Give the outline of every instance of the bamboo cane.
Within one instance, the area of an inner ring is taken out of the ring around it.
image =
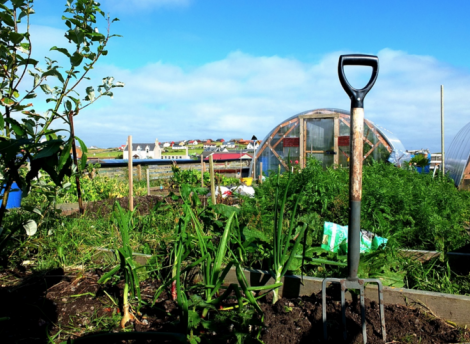
[[[133,193],[133,173],[132,152],[132,136],[128,136],[128,165],[129,185],[129,210],[132,211],[134,210]]]
[[[148,166],[147,169],[146,173],[147,179],[147,195],[150,195],[150,172]]]
[[[210,179],[211,187],[211,195],[212,203],[215,204],[216,204],[215,188],[214,171],[213,159],[213,155],[210,155],[209,158]]]

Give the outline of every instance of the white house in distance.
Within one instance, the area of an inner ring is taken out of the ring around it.
[[[188,147],[171,147],[174,149],[186,149],[186,155],[168,155],[162,156],[162,149],[159,143],[157,138],[154,143],[132,143],[132,149],[131,154],[134,159],[167,159],[171,160],[184,159],[189,159],[188,151]],[[123,150],[123,159],[128,161],[129,157],[129,152],[127,144]]]
[[[247,146],[246,149],[252,150],[250,149],[256,149],[254,150],[258,149],[259,145],[259,143],[260,142],[256,141],[253,143],[250,142]]]
[[[161,149],[157,138],[154,143],[132,143],[132,157],[135,159],[161,159]],[[129,159],[129,152],[128,145],[125,145],[123,152],[123,159]]]

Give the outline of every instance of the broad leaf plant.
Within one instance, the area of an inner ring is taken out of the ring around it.
[[[90,86],[85,88],[86,96],[81,98],[78,92],[79,86],[85,79],[89,80],[88,74],[93,69],[100,58],[108,53],[106,48],[110,39],[116,35],[110,35],[110,26],[117,18],[111,21],[101,9],[98,2],[91,0],[66,0],[66,8],[62,17],[66,26],[65,38],[70,42],[68,47],[53,46],[50,50],[63,54],[65,58],[64,67],[59,66],[57,61],[46,57],[45,67],[40,67],[39,61],[33,58],[33,45],[30,32],[30,19],[34,12],[34,0],[0,0],[0,164],[0,183],[3,195],[0,210],[0,229],[4,221],[7,201],[14,181],[26,196],[40,172],[48,174],[56,186],[60,188],[66,176],[79,173],[85,169],[87,149],[83,141],[73,135],[73,119],[85,108],[94,103],[103,96],[113,96],[112,88],[124,86],[122,82],[115,82],[113,77],[105,77],[96,90]],[[46,98],[47,111],[41,112],[35,110],[34,99],[42,92]],[[83,154],[80,162],[74,164],[71,151],[76,139],[79,144]],[[97,27],[99,15],[107,19],[107,34],[100,33]],[[0,232],[0,245],[18,229],[10,229]],[[28,166],[27,172],[23,167]]]

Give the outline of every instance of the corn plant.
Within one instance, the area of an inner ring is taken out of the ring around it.
[[[308,225],[305,222],[301,227],[296,238],[293,238],[294,230],[297,224],[296,219],[296,215],[299,202],[302,198],[303,190],[298,194],[296,200],[291,216],[286,233],[283,229],[285,207],[286,205],[288,192],[291,180],[291,174],[289,174],[289,179],[284,191],[282,200],[279,205],[279,198],[280,188],[279,181],[280,173],[277,176],[277,185],[275,198],[274,221],[274,228],[272,248],[272,252],[270,258],[271,265],[270,274],[274,279],[274,283],[282,285],[281,280],[288,270],[295,256],[295,253],[298,249],[302,238],[304,238],[304,249],[305,247],[305,241],[304,234]],[[278,288],[273,290],[273,305],[279,300]],[[291,239],[295,239],[294,244],[291,244]]]
[[[130,306],[128,298],[130,291],[132,296],[132,297],[137,296],[140,305],[141,300],[139,282],[136,270],[137,266],[135,262],[132,258],[132,250],[129,241],[129,233],[133,227],[133,217],[134,211],[127,211],[122,208],[116,200],[114,206],[113,223],[118,229],[121,235],[122,247],[118,248],[117,251],[120,262],[120,264],[104,275],[99,279],[98,283],[105,283],[115,276],[124,276],[123,307],[123,317],[121,321],[121,327],[124,328],[127,322],[135,320],[134,316],[130,310]]]

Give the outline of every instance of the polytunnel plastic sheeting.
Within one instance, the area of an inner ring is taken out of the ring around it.
[[[445,165],[446,171],[453,180],[457,188],[460,184],[466,167],[470,156],[470,122],[459,131],[451,143],[450,147],[445,153]]]
[[[404,146],[397,136],[389,130],[379,126],[372,123],[376,128],[379,132],[390,145],[392,147],[392,151],[389,158],[389,162],[399,167],[403,161],[407,161],[411,159],[411,155],[407,152]]]

